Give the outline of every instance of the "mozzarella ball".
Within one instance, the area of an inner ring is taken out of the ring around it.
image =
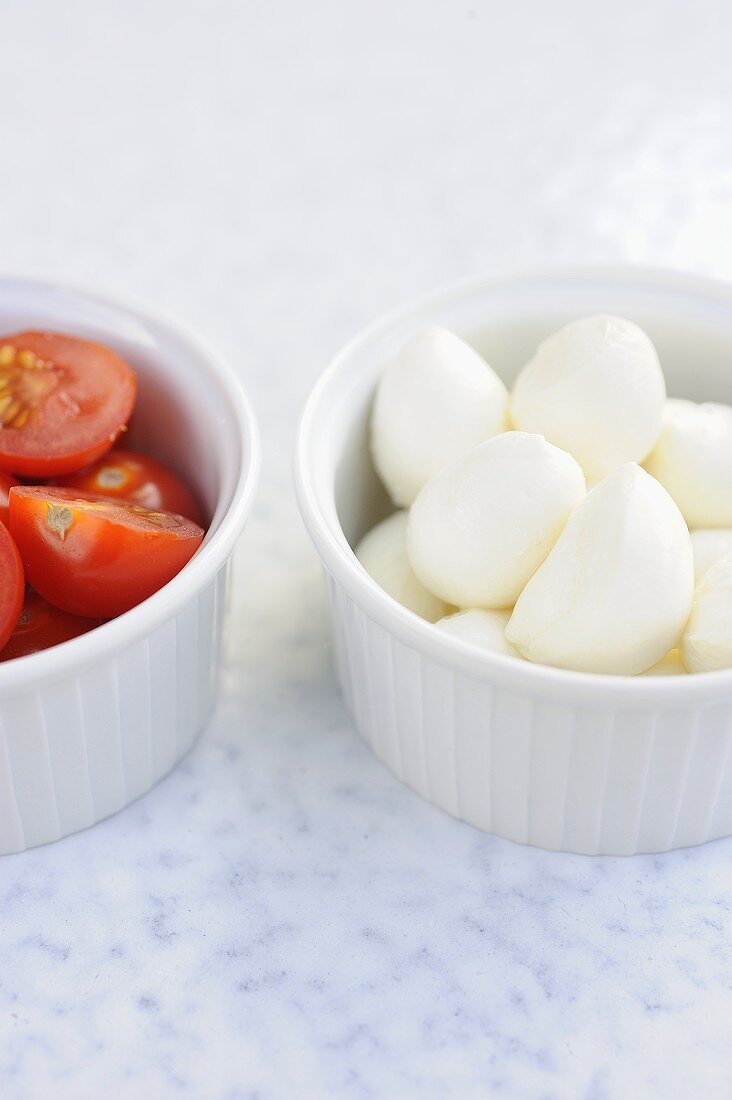
[[[644,676],[655,676],[682,675],[686,675],[686,669],[683,664],[680,649],[675,648],[658,662],[641,674]]]
[[[406,539],[408,515],[404,510],[395,513],[379,523],[367,533],[356,548],[356,556],[369,574],[389,595],[416,614],[431,622],[436,622],[450,611],[450,606],[425,589],[413,572],[406,553]]]
[[[382,374],[376,391],[371,422],[371,450],[375,468],[395,504],[409,507],[423,486],[442,468],[480,443],[507,429],[508,394],[503,382],[475,350],[448,330],[433,325],[412,338]]]
[[[635,463],[626,464],[602,481],[572,513],[558,542],[520,595],[506,631],[507,638],[528,660],[575,670],[633,675],[650,668],[678,644],[691,608],[693,593],[693,562],[690,536],[680,512],[664,488]]]
[[[665,403],[663,417],[663,426],[672,420],[678,415],[688,411],[696,407],[696,403],[687,399],[673,398],[668,398]]]
[[[544,340],[518,377],[511,396],[510,413],[513,428],[543,434],[547,440],[571,453],[582,467],[588,481],[597,481],[624,463],[643,460],[653,448],[661,429],[665,398],[665,383],[656,351],[648,335],[634,323],[615,316],[597,315],[574,321]]]
[[[436,625],[443,632],[482,649],[514,657],[520,656],[515,649],[505,638],[505,628],[510,617],[510,611],[500,610],[470,609],[441,619]]]
[[[572,508],[585,496],[583,472],[571,456],[546,442],[541,436],[512,432],[497,436],[453,462],[427,484],[416,499],[410,514],[407,547],[413,570],[426,587],[446,601],[463,608],[510,608],[533,572],[538,567],[559,536]]]
[[[732,527],[732,406],[711,403],[675,402],[676,408],[667,419],[655,448],[645,463],[646,469],[664,485],[676,502],[690,528]]]
[[[695,530],[691,534],[691,539],[694,558],[695,584],[699,584],[709,568],[725,555],[732,554],[732,528]]]
[[[725,556],[710,567],[696,589],[693,607],[682,641],[682,654],[685,665],[689,672],[695,673],[718,670],[732,667],[732,556]]]

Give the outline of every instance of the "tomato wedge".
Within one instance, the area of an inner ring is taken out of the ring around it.
[[[13,539],[5,526],[0,523],[0,649],[4,647],[16,625],[21,612],[25,587],[21,559]]]
[[[113,351],[101,345],[51,332],[24,332],[19,334],[0,338],[0,470],[25,476],[43,478],[73,472],[94,461],[109,449],[131,416],[136,397],[136,376],[130,366]]]
[[[8,660],[41,651],[83,634],[101,624],[104,620],[96,620],[72,615],[53,606],[32,589],[27,587],[20,617],[12,633],[0,655],[0,661]]]
[[[92,466],[78,472],[55,480],[57,484],[95,494],[128,501],[148,509],[159,511],[169,511],[184,516],[203,527],[203,518],[200,507],[193,494],[183,481],[160,463],[146,455],[114,447]]]
[[[129,610],[167,583],[186,565],[200,544],[205,533],[196,523],[174,513],[150,510],[131,504],[60,487],[18,486],[10,491],[10,529],[16,541],[29,583],[48,601],[71,614],[108,619]]]
[[[10,488],[19,483],[7,474],[0,472],[0,520],[7,528],[8,524],[8,501]]]

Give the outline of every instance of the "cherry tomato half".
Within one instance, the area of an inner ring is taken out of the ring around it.
[[[101,624],[104,620],[96,620],[73,615],[54,607],[31,588],[27,588],[20,616],[12,633],[0,655],[0,661],[28,655],[49,648],[85,633]]]
[[[127,611],[155,592],[175,576],[191,558],[202,541],[205,532],[196,524],[174,513],[148,510],[131,504],[59,487],[17,486],[10,491],[10,529],[17,543],[28,583],[55,606],[76,615],[108,619]]]
[[[184,516],[203,527],[203,519],[200,508],[195,498],[184,482],[160,463],[145,455],[117,448],[113,448],[93,465],[76,473],[54,480],[56,484],[111,498],[125,500],[145,508],[157,511],[169,511]]]
[[[8,500],[10,488],[18,483],[15,479],[4,473],[0,472],[0,520],[7,528],[8,524]]]
[[[0,469],[29,477],[50,477],[72,472],[94,461],[107,451],[125,426],[133,410],[136,392],[136,376],[128,364],[118,355],[104,346],[53,333],[26,332],[0,338]]]
[[[7,528],[0,523],[0,650],[5,645],[16,625],[21,612],[25,587],[21,559],[16,545]]]

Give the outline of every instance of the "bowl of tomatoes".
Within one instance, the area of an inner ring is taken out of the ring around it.
[[[18,851],[68,835],[113,814],[150,789],[182,757],[205,726],[215,703],[231,556],[251,510],[259,474],[259,439],[250,406],[234,374],[213,351],[178,327],[138,308],[61,285],[0,277],[0,855]]]

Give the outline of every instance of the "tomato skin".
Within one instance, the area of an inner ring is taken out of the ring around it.
[[[5,646],[16,625],[22,609],[25,587],[22,564],[18,549],[7,528],[0,523],[0,650]]]
[[[0,520],[7,528],[9,521],[8,509],[9,499],[9,493],[11,488],[18,483],[14,478],[0,471]]]
[[[204,523],[202,512],[192,492],[182,480],[159,462],[146,455],[114,447],[93,465],[77,472],[54,480],[54,484],[116,499],[129,501],[139,506],[156,511],[166,511],[184,516],[203,527]]]
[[[35,653],[72,639],[85,633],[102,624],[103,620],[78,617],[56,608],[32,589],[27,587],[20,616],[16,626],[0,655],[0,662]]]
[[[60,487],[18,486],[10,491],[10,529],[17,543],[28,583],[53,605],[74,615],[110,619],[131,609],[171,580],[190,560],[203,539],[203,529],[181,516],[139,508],[131,504]]]
[[[27,477],[43,478],[71,473],[95,461],[105,453],[124,429],[133,411],[136,395],[136,376],[129,364],[112,350],[99,344],[51,332],[25,332],[0,338],[0,377],[4,388],[0,396],[0,470]],[[31,361],[30,367],[23,364],[27,356]]]

